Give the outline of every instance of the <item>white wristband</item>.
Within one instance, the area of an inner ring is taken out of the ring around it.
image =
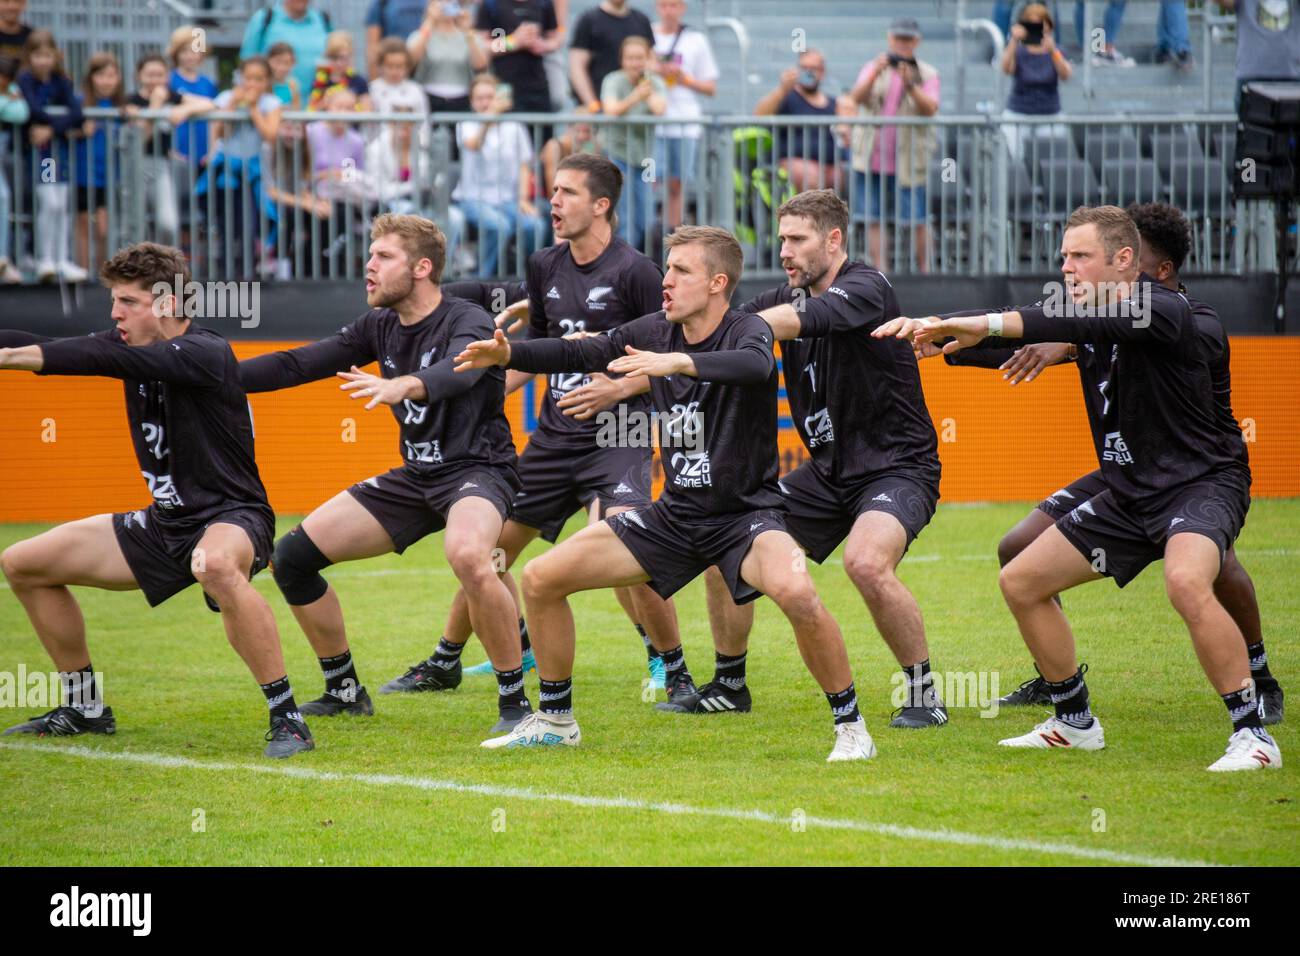
[[[991,312],[986,314],[986,318],[988,322],[988,335],[1000,337],[1003,331],[1003,314]]]

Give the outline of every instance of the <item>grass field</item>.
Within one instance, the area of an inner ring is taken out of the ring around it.
[[[693,717],[658,713],[641,698],[645,653],[610,592],[591,592],[574,600],[579,634],[574,698],[585,739],[579,750],[492,753],[478,748],[495,716],[495,682],[469,677],[455,693],[378,698],[375,718],[314,719],[317,751],[280,763],[260,757],[265,704],[195,587],[151,612],[140,595],[80,591],[94,661],[118,720],[117,736],[44,741],[0,739],[0,858],[17,865],[139,864],[324,865],[361,864],[1145,864],[1175,861],[1234,865],[1300,864],[1300,815],[1294,762],[1279,771],[1217,775],[1203,769],[1221,753],[1230,729],[1225,710],[1196,664],[1185,630],[1165,598],[1158,566],[1121,592],[1107,581],[1085,586],[1065,598],[1108,745],[1103,753],[1016,752],[995,746],[999,738],[1028,730],[1043,710],[1006,709],[989,719],[975,706],[952,710],[948,726],[923,732],[888,730],[895,666],[837,558],[813,571],[822,596],[846,633],[863,711],[881,754],[869,763],[826,765],[832,737],[825,699],[800,663],[789,628],[769,601],[760,603],[748,666],[756,710],[748,715]],[[1033,671],[997,588],[994,546],[1025,505],[942,506],[900,572],[921,602],[936,670],[997,675],[1003,694]],[[342,598],[361,681],[373,689],[431,651],[455,582],[442,557],[440,535],[397,557],[358,562],[326,572]],[[1237,549],[1256,583],[1273,670],[1288,689],[1298,687],[1300,501],[1257,500]],[[51,669],[17,601],[0,583],[0,671]],[[316,697],[322,684],[315,659],[268,574],[256,582],[276,611],[298,700]],[[713,674],[701,581],[676,596],[688,661],[699,681]],[[1288,761],[1299,760],[1295,712],[1275,733]],[[37,532],[40,526],[0,525],[0,547]],[[34,711],[0,708],[5,726]],[[484,657],[474,641],[465,662]]]

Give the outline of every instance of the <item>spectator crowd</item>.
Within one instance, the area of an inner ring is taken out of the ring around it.
[[[625,0],[605,0],[569,23],[568,0],[370,0],[362,38],[338,29],[312,0],[276,0],[248,18],[230,88],[218,89],[201,30],[183,26],[127,76],[113,53],[95,52],[78,78],[69,76],[57,36],[24,23],[25,0],[0,0],[0,283],[83,281],[108,251],[110,212],[130,199],[157,240],[180,245],[193,256],[214,246],[229,251],[222,268],[231,274],[292,276],[305,254],[318,258],[311,270],[334,270],[365,247],[364,221],[381,211],[432,213],[441,175],[457,170],[444,198],[450,272],[486,276],[515,272],[523,257],[550,241],[549,199],[555,167],[568,154],[597,151],[616,161],[626,180],[617,214],[622,232],[636,247],[649,249],[687,217],[685,183],[700,181],[703,102],[716,94],[720,71],[705,30],[687,24],[687,0],[655,0],[654,19]],[[828,89],[826,58],[815,49],[802,50],[756,106],[758,116],[841,118],[822,125],[774,124],[771,145],[783,190],[831,187],[853,198],[855,218],[866,222],[870,257],[886,269],[890,230],[905,229],[909,256],[924,269],[928,246],[926,185],[937,141],[932,126],[844,124],[846,116],[930,117],[939,111],[941,76],[920,54],[924,39],[916,19],[899,17],[839,95]],[[1024,130],[1050,135],[1051,125],[1016,126],[1015,120],[1060,114],[1059,84],[1071,80],[1071,59],[1057,42],[1058,4],[995,2],[990,14],[1007,37],[1000,68],[1013,78],[1005,115],[1008,147],[1018,155]],[[1181,71],[1193,68],[1184,2],[1162,2],[1154,54]],[[1086,42],[1080,2],[1074,12],[1079,54],[1102,66],[1133,63],[1115,48],[1126,4],[1108,2],[1097,42]],[[624,123],[520,123],[511,114],[560,112],[625,117]],[[1275,0],[1239,0],[1236,9],[1256,26],[1275,14]],[[430,123],[429,115],[464,113],[463,122]],[[1292,12],[1283,34],[1294,42],[1300,15]],[[1300,79],[1300,65],[1294,57],[1277,68]],[[208,118],[213,111],[241,114],[239,120]],[[305,123],[285,116],[321,113]]]

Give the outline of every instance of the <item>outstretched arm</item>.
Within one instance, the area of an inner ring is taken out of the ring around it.
[[[288,388],[331,377],[343,371],[368,364],[374,358],[348,332],[349,327],[333,337],[293,349],[275,352],[239,362],[240,377],[245,391],[251,394]]]
[[[194,387],[212,387],[222,382],[226,359],[213,341],[192,336],[180,336],[145,346],[133,346],[111,339],[105,333],[49,340],[43,343],[6,351],[11,353],[8,367],[23,368],[45,374],[103,376],[121,379],[164,382]]]

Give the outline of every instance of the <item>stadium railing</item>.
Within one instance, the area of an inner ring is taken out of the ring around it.
[[[89,224],[89,263],[125,243],[147,239],[179,243],[190,253],[196,278],[356,278],[362,272],[369,220],[380,211],[418,212],[440,222],[452,242],[448,275],[476,275],[488,242],[498,243],[496,275],[522,275],[529,250],[552,240],[541,152],[551,136],[576,135],[580,149],[597,149],[621,162],[626,178],[618,231],[652,257],[661,257],[671,187],[658,129],[678,122],[636,122],[602,115],[510,114],[498,120],[522,123],[531,142],[531,154],[493,173],[509,189],[500,233],[467,212],[464,149],[456,146],[456,123],[477,120],[472,114],[340,114],[284,112],[277,141],[234,157],[214,147],[205,166],[177,156],[175,146],[194,143],[196,122],[172,132],[163,111],[142,111],[131,120],[110,109],[86,109],[101,140],[73,138],[43,152],[11,134],[0,168],[12,185],[13,257],[21,263],[33,259],[33,228],[43,228],[41,190],[65,188],[69,217],[83,209]],[[759,279],[782,276],[776,212],[800,188],[835,187],[852,210],[847,247],[852,256],[876,259],[890,271],[982,275],[1053,270],[1064,222],[1075,206],[1161,200],[1181,207],[1195,231],[1188,271],[1230,273],[1270,269],[1241,234],[1242,206],[1232,195],[1236,116],[1230,114],[1175,114],[1162,116],[1017,119],[980,115],[917,117],[705,117],[691,166],[679,175],[683,221],[726,225],[745,247],[747,274]],[[312,169],[307,124],[332,121],[348,124],[373,155],[403,127],[411,128],[410,177],[398,183],[352,160],[337,169]],[[893,150],[891,167],[926,192],[891,189],[866,150],[872,136]],[[201,122],[227,124],[227,143],[254,135],[246,113],[211,112]],[[519,215],[513,183],[526,159],[536,220]],[[92,225],[105,219],[102,238]]]

